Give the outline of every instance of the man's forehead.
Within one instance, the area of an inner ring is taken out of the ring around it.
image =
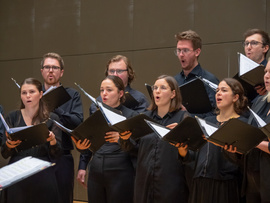
[[[51,64],[55,64],[60,65],[59,61],[56,59],[51,57],[47,57],[46,59],[45,57],[44,64],[49,64],[47,63]]]
[[[108,68],[111,69],[120,69],[127,68],[127,66],[123,60],[119,60],[121,61],[118,61],[110,63]]]
[[[257,33],[254,34],[247,37],[246,38],[245,40],[250,40],[254,39],[261,40],[262,38],[263,37],[259,34]]]

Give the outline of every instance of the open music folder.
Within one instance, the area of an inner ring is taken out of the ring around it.
[[[166,128],[166,127],[150,121],[146,120],[145,121],[154,131],[156,134],[160,136],[160,138],[164,140],[175,144],[180,143],[187,144],[189,149],[195,151],[199,150],[207,141],[203,139],[203,133],[195,118],[190,117],[186,117],[184,120],[179,123],[176,127],[172,129]]]
[[[260,84],[264,84],[264,66],[257,63],[250,59],[244,55],[240,53],[236,53],[238,54],[239,72],[239,77],[245,81],[253,86],[259,85]]]
[[[41,123],[36,125],[26,126],[11,128],[9,127],[4,118],[2,114],[0,112],[0,117],[3,124],[9,136],[9,139],[13,141],[19,140],[23,141],[15,148],[19,151],[28,149],[32,147],[34,147],[47,142],[47,138],[49,137],[49,131],[46,124],[45,123]]]
[[[255,147],[262,141],[266,138],[266,136],[262,130],[246,123],[238,119],[231,119],[219,127],[212,123],[208,122],[203,119],[196,117],[197,120],[206,138],[211,141],[218,144],[223,146],[228,145],[232,145],[232,146],[237,148],[237,151],[243,154],[247,153]]]
[[[0,168],[0,190],[2,190],[14,184],[31,176],[56,164],[29,156],[22,159],[18,161]]]
[[[51,112],[55,109],[57,108],[71,99],[70,95],[67,92],[63,86],[61,85],[62,86],[54,87],[56,86],[52,86],[45,92],[44,93],[42,99],[43,100],[47,103],[48,109]]]
[[[87,139],[91,142],[90,150],[94,152],[98,150],[105,142],[104,136],[106,132],[113,131],[122,132],[129,131],[133,132],[131,138],[135,140],[143,136],[152,132],[152,128],[151,130],[144,121],[145,118],[152,120],[152,119],[143,114],[138,115],[134,117],[127,119],[118,111],[110,108],[102,103],[96,100],[97,105],[100,106],[98,110],[77,127],[73,131],[67,128],[56,121],[53,120],[56,124],[58,126],[63,130],[71,135],[78,140],[82,140]]]

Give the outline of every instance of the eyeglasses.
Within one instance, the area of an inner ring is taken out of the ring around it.
[[[250,44],[251,47],[256,46],[259,44],[262,44],[263,46],[263,43],[258,41],[252,40],[254,41],[249,41],[251,42],[247,41],[243,42],[243,47],[248,47]]]
[[[168,87],[164,85],[159,86],[153,85],[152,87],[151,85],[152,91],[157,91],[159,87],[160,91],[165,91],[170,87]]]
[[[116,71],[116,74],[121,74],[126,71],[129,71],[127,69],[123,70],[121,70],[117,69],[119,70],[111,69],[107,71],[111,74],[114,74]]]
[[[51,69],[54,71],[56,71],[60,69],[60,67],[56,66],[45,65],[44,67],[43,65],[43,69],[47,71],[49,71]]]
[[[194,51],[186,48],[182,48],[184,49],[178,49],[174,50],[175,55],[177,56],[182,52],[183,55],[185,55],[192,51]]]

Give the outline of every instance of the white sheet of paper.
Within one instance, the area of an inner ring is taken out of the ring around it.
[[[47,161],[45,161],[32,157],[26,157],[16,162],[9,165],[5,166],[0,169],[0,186],[3,187],[10,184],[11,183],[30,175],[36,173],[36,172],[48,167],[51,166],[51,163]]]
[[[157,133],[162,137],[163,137],[170,132],[170,130],[163,126],[157,125],[149,121],[145,120],[150,127],[155,130],[156,134]]]
[[[98,105],[101,109],[105,115],[111,125],[113,125],[122,121],[126,120],[126,117],[125,117],[114,112],[104,107],[102,103],[98,101],[97,100]]]
[[[206,137],[207,135],[210,136],[219,128],[217,128],[211,125],[207,124],[205,120],[198,117],[196,117],[197,121],[199,122],[201,126],[203,126],[207,134]]]
[[[241,76],[246,73],[255,68],[259,66],[260,64],[257,63],[250,59],[244,55],[240,53],[238,53],[239,61],[239,75]]]
[[[259,127],[263,127],[268,124],[260,118],[254,111],[249,108],[249,109],[257,121],[259,126]]]
[[[51,91],[57,88],[57,86],[51,86],[50,88],[46,90],[47,91],[43,93],[43,96],[50,92]]]

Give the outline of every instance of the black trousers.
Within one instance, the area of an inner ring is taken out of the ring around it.
[[[63,203],[71,203],[73,202],[73,198],[74,178],[74,160],[71,154],[65,154],[58,159],[55,166],[55,173],[58,186],[58,190]]]
[[[129,156],[125,153],[118,153],[120,154],[101,155],[95,154],[89,165],[88,191],[88,202],[91,203],[129,203],[133,202],[134,182],[135,171],[131,160]]]

